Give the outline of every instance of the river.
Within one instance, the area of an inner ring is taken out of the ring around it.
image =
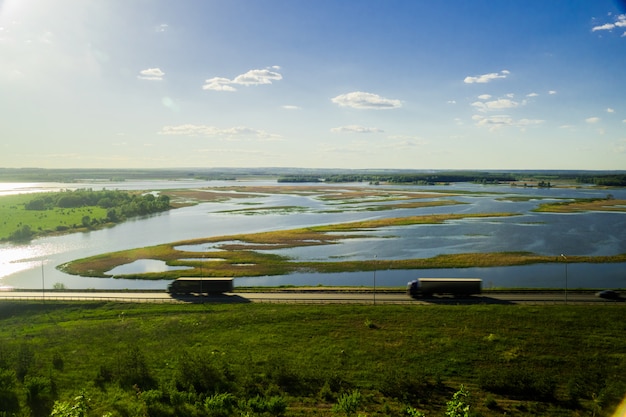
[[[626,213],[604,212],[568,214],[538,213],[530,211],[540,203],[565,198],[604,198],[609,192],[617,199],[626,199],[626,190],[605,190],[589,188],[558,188],[544,189],[513,187],[506,185],[453,184],[448,186],[424,187],[371,186],[366,184],[327,184],[338,188],[351,186],[432,191],[436,189],[461,193],[453,199],[468,204],[382,211],[328,210],[331,204],[303,194],[278,194],[190,206],[147,217],[134,219],[107,229],[38,239],[26,244],[0,244],[0,286],[29,289],[51,288],[59,283],[70,289],[164,289],[169,282],[71,276],[56,269],[58,265],[73,260],[103,253],[195,238],[257,232],[369,219],[439,213],[515,212],[521,215],[507,218],[460,220],[438,225],[422,225],[395,227],[369,232],[362,238],[350,239],[334,245],[278,250],[273,252],[304,260],[344,260],[377,259],[381,267],[374,273],[300,274],[272,277],[239,278],[234,281],[236,286],[263,285],[300,285],[403,286],[408,280],[420,277],[482,277],[485,287],[586,288],[626,288],[626,264],[588,264],[566,263],[562,255],[610,255],[626,253]],[[514,267],[392,271],[385,267],[385,260],[429,257],[444,253],[489,252],[496,251],[527,251],[555,257],[555,263]],[[207,187],[279,185],[274,181],[182,181],[132,181],[116,183],[102,182],[73,184],[45,183],[0,184],[0,195],[79,188],[141,190],[158,190]],[[257,207],[296,206],[305,208],[304,212],[246,215],[222,212],[251,206]],[[131,268],[156,271],[167,266],[146,261],[134,264]],[[528,196],[527,200],[502,199],[506,196]]]

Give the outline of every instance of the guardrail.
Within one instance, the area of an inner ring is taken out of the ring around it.
[[[97,292],[72,295],[66,293],[62,295],[56,295],[52,292],[40,295],[19,295],[19,292],[0,292],[0,300],[9,301],[50,302],[96,302],[129,303],[188,304],[215,303],[251,303],[284,304],[309,304],[313,305],[332,304],[354,304],[369,305],[383,304],[432,306],[441,305],[451,306],[455,305],[464,306],[470,305],[507,304],[514,305],[519,304],[545,306],[550,305],[570,305],[574,306],[587,305],[618,306],[626,306],[626,302],[621,302],[599,299],[591,301],[578,301],[570,300],[566,303],[563,299],[533,300],[499,300],[491,298],[459,299],[452,298],[414,299],[408,297],[404,299],[354,298],[325,298],[321,296],[317,298],[300,298],[295,294],[289,298],[256,297],[247,299],[244,294],[235,294],[219,297],[185,297],[177,298],[165,296],[155,297],[135,297],[128,293],[118,297],[110,295],[99,297]]]

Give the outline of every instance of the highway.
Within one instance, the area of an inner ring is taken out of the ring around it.
[[[625,299],[615,300],[606,300],[596,297],[593,292],[570,292],[566,295],[561,291],[488,292],[467,298],[435,297],[424,299],[412,299],[403,292],[345,291],[330,290],[297,291],[243,292],[228,293],[220,296],[188,296],[174,297],[165,292],[87,291],[60,292],[56,291],[0,291],[0,300],[47,301],[96,301],[119,302],[191,303],[247,303],[252,302],[322,304],[334,303],[355,304],[405,304],[428,305],[516,304],[529,304],[544,305],[553,304],[626,305]]]

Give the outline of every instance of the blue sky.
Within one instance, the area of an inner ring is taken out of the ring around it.
[[[459,169],[626,169],[626,6],[618,0],[421,1],[417,0],[220,0],[113,0],[88,2],[81,0],[0,0],[0,167],[91,168],[260,167]]]

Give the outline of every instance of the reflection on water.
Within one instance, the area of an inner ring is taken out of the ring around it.
[[[166,271],[180,270],[193,269],[193,267],[183,266],[169,266],[163,260],[141,259],[130,263],[118,266],[106,272],[106,274],[112,276],[133,274],[167,272]]]
[[[533,288],[560,289],[566,286],[570,289],[583,288],[626,288],[626,263],[610,264],[598,264],[574,263],[568,264],[566,279],[565,263],[556,263],[506,267],[476,268],[454,268],[411,270],[379,270],[375,272],[317,273],[301,273],[284,276],[272,276],[241,278],[236,278],[234,283],[236,287],[293,285],[300,286],[357,286],[404,287],[410,281],[421,277],[444,278],[448,277],[461,278],[482,278],[484,288]]]

